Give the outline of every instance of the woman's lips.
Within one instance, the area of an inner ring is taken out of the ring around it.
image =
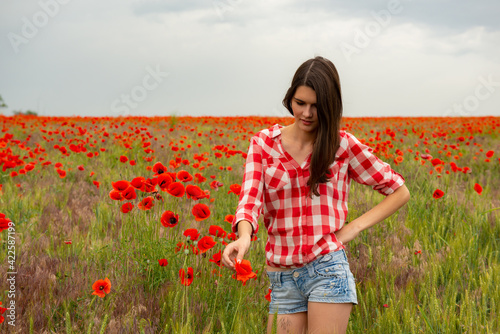
[[[303,124],[307,125],[311,125],[312,123],[312,121],[300,120],[304,123]]]

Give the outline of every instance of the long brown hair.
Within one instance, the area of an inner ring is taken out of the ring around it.
[[[339,134],[343,108],[341,96],[341,87],[338,73],[332,62],[327,59],[318,56],[303,63],[297,70],[292,80],[291,85],[286,94],[283,100],[283,104],[289,111],[293,115],[291,104],[292,99],[296,91],[299,86],[308,86],[316,92],[317,101],[316,105],[317,109],[318,126],[311,159],[310,170],[310,177],[308,183],[311,192],[319,197],[318,184],[328,182],[327,172],[330,165],[334,162],[336,153],[340,145],[340,136]]]

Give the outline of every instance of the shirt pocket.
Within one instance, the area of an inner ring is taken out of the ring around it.
[[[278,159],[273,161],[269,161],[265,167],[264,176],[265,185],[266,189],[273,190],[279,190],[281,189],[290,182],[290,179],[287,171],[283,165]]]

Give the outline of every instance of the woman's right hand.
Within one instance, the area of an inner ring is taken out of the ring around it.
[[[227,245],[222,255],[222,264],[225,266],[234,270],[235,269],[234,265],[235,261],[240,262],[249,249],[251,241],[250,235],[244,234],[237,240]]]

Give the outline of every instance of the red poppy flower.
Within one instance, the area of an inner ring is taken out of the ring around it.
[[[224,238],[227,234],[227,233],[222,227],[215,225],[211,225],[209,228],[209,234],[215,236],[215,237]]]
[[[119,159],[120,161],[120,162],[124,163],[128,161],[128,157],[122,155],[122,157],[121,155]]]
[[[67,240],[63,242],[66,244],[72,244],[72,241],[71,240]]]
[[[235,193],[233,194],[239,195],[241,190],[241,185],[237,184],[232,184],[230,187],[230,191],[228,191],[228,195],[230,193]]]
[[[149,179],[145,179],[143,183],[144,187],[142,190],[142,191],[147,192],[152,192],[156,191],[156,186],[158,181],[157,178],[152,178],[154,179],[147,178]]]
[[[143,177],[135,177],[130,183],[134,188],[139,190],[143,191],[145,186],[144,185],[145,178]]]
[[[487,152],[486,155],[487,158],[491,158],[494,154],[494,152],[495,151],[491,150]]]
[[[166,167],[160,162],[158,162],[153,165],[153,169],[152,171],[156,174],[153,176],[158,176],[165,173],[167,171],[167,167]]]
[[[216,243],[211,236],[203,236],[198,242],[197,246],[201,252],[202,253],[204,253],[213,247]]]
[[[114,189],[109,193],[109,197],[114,200],[121,201],[124,199],[121,193],[121,192],[118,191]]]
[[[166,211],[162,214],[161,219],[161,224],[165,227],[172,227],[176,226],[178,222],[179,216],[175,214],[171,211]]]
[[[172,182],[167,188],[167,192],[171,195],[175,197],[181,197],[183,196],[185,192],[185,188],[183,184],[179,182]]]
[[[191,228],[187,229],[183,232],[183,235],[190,238],[190,240],[194,241],[198,239],[200,235],[197,229]]]
[[[181,250],[186,248],[185,244],[182,242],[178,242],[180,243],[177,243],[175,248],[174,251],[176,253],[177,253]]]
[[[225,221],[232,224],[232,223],[234,220],[234,215],[228,214],[230,215],[226,215],[225,217]]]
[[[159,259],[158,261],[160,266],[161,266],[163,267],[168,265],[168,261],[165,259]]]
[[[272,290],[270,289],[269,289],[267,294],[265,295],[265,299],[270,302],[271,302],[271,294]]]
[[[94,180],[93,183],[96,187],[98,190],[100,186],[100,182]]]
[[[59,169],[56,170],[59,175],[60,178],[65,178],[66,176],[66,171]]]
[[[243,259],[243,260],[235,262],[236,278],[233,274],[233,278],[243,282],[243,285],[245,285],[247,280],[251,279],[252,278],[256,278],[256,273],[252,271],[252,269],[250,261]]]
[[[165,173],[166,174],[162,174],[157,177],[158,183],[158,185],[162,191],[167,191],[168,187],[173,181],[170,175]]]
[[[434,195],[432,195],[434,199],[438,199],[444,196],[444,192],[442,190],[438,189],[436,189],[433,194]]]
[[[232,241],[236,241],[237,239],[237,237],[235,233],[229,233],[227,236],[228,239]]]
[[[480,196],[482,193],[483,189],[481,185],[477,183],[475,183],[474,188],[474,189]]]
[[[187,276],[184,269],[180,269],[179,274],[180,279],[182,284],[186,286],[192,285],[191,284],[193,280],[193,268],[191,267],[190,266],[187,270]]]
[[[135,193],[135,188],[131,186],[130,185],[127,189],[122,192],[122,195],[124,199],[128,200],[132,200],[137,198],[136,191]]]
[[[103,280],[98,280],[92,285],[92,289],[95,291],[91,294],[96,295],[102,298],[104,298],[106,294],[110,294],[111,284],[110,280],[107,277]]]
[[[444,162],[438,158],[435,158],[431,160],[432,165],[435,166],[440,164],[444,164]]]
[[[206,195],[201,188],[195,185],[187,185],[185,189],[188,200],[189,199],[199,200],[199,199],[207,197],[206,196]]]
[[[189,173],[186,171],[182,170],[177,173],[177,177],[180,181],[184,182],[188,182],[192,180],[193,180],[193,176]]]
[[[79,169],[77,170],[84,171],[85,169],[83,165],[79,165],[77,168]]]
[[[122,181],[112,182],[113,189],[117,190],[117,191],[121,192],[125,190],[130,186],[130,182],[125,180],[120,180]]]
[[[11,224],[11,220],[5,217],[5,214],[1,213],[0,214],[0,232],[9,228]]]
[[[210,260],[209,258],[209,262],[213,262],[214,263],[218,266],[221,267],[221,251],[218,251],[220,252],[214,254]]]
[[[192,214],[195,216],[195,220],[197,221],[201,221],[206,219],[210,216],[210,212],[209,208],[206,204],[200,203],[194,206],[192,210]]]
[[[149,196],[147,197],[145,197],[138,205],[139,209],[144,210],[150,210],[154,205],[153,198]]]
[[[131,203],[124,203],[121,207],[120,211],[123,213],[127,213],[131,211],[134,207],[135,206]]]

